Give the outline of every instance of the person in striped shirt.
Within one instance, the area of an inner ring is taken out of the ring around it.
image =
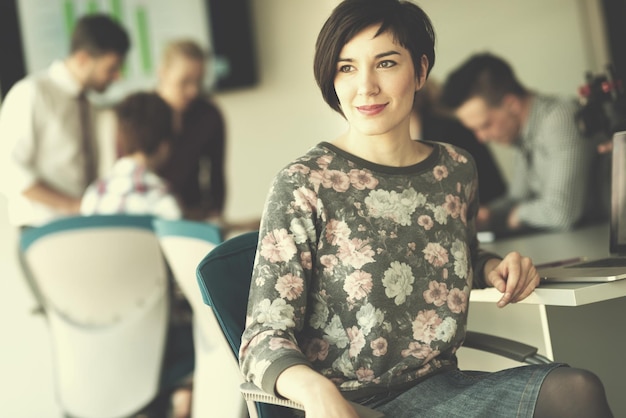
[[[477,223],[477,228],[502,234],[517,233],[538,230],[568,230],[598,216],[594,211],[592,195],[592,168],[597,154],[591,141],[585,138],[577,127],[575,119],[579,106],[576,100],[542,94],[527,88],[518,81],[511,66],[503,59],[490,53],[474,54],[452,72],[445,81],[441,97],[442,104],[451,109],[462,123],[474,132],[478,140],[511,146],[514,151],[514,172],[506,195],[480,208]]]

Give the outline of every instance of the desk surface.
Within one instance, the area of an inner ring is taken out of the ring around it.
[[[570,232],[538,234],[500,240],[490,243],[480,244],[483,249],[499,254],[504,255],[512,251],[518,251],[523,255],[530,256],[535,264],[537,264],[583,256],[590,258],[604,257],[609,254],[609,230],[608,225],[596,225],[575,230]],[[626,279],[614,282],[601,283],[543,284],[532,294],[521,303],[567,306],[576,306],[626,296]],[[478,302],[497,302],[502,295],[495,289],[472,290],[471,301]]]

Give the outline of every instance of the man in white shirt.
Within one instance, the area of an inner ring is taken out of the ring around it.
[[[128,34],[117,22],[102,13],[84,16],[77,22],[72,36],[70,55],[63,60],[56,61],[46,70],[29,76],[16,83],[8,93],[0,110],[0,141],[2,164],[7,169],[0,180],[1,190],[7,195],[9,202],[9,214],[11,223],[20,227],[39,225],[63,216],[78,214],[82,195],[88,185],[94,180],[97,173],[97,162],[95,133],[91,131],[93,112],[84,95],[90,91],[103,92],[119,77],[122,64],[130,45]]]
[[[97,173],[97,161],[95,135],[92,131],[92,108],[85,96],[88,91],[104,92],[111,83],[119,77],[121,66],[130,45],[129,37],[124,29],[107,15],[92,14],[78,20],[72,35],[70,54],[63,60],[56,61],[46,70],[26,77],[18,82],[9,90],[0,109],[0,165],[2,172],[0,179],[0,190],[8,197],[10,222],[21,229],[42,224],[63,216],[79,214],[82,195]],[[30,273],[20,250],[19,257],[26,282],[39,306],[34,311],[40,311],[44,303],[37,286]]]

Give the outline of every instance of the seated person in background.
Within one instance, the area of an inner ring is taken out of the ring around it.
[[[438,104],[440,89],[435,80],[431,79],[421,90],[416,93],[410,125],[412,139],[442,141],[466,149],[473,157],[476,163],[479,182],[479,201],[481,205],[487,205],[496,198],[503,196],[506,192],[506,185],[499,168],[491,153],[490,149],[484,144],[478,141],[472,132],[466,128],[455,118],[447,114]]]
[[[81,213],[85,215],[98,214],[114,214],[119,213],[143,215],[148,214],[170,219],[181,219],[181,210],[176,199],[169,191],[165,181],[155,174],[168,158],[172,134],[172,112],[168,105],[155,93],[135,93],[124,99],[115,109],[118,125],[118,144],[122,147],[124,156],[118,159],[107,176],[96,181],[86,190],[81,203]]]
[[[466,127],[473,131],[480,141],[491,141],[512,146],[514,150],[514,174],[506,196],[481,208],[477,221],[479,229],[505,234],[537,230],[568,230],[593,217],[593,199],[591,195],[591,168],[596,154],[593,144],[580,133],[576,125],[575,117],[578,107],[576,100],[553,97],[528,90],[517,79],[508,63],[492,54],[485,53],[472,56],[450,74],[444,85],[441,97],[443,105],[453,110],[455,114]]]
[[[153,92],[138,92],[130,95],[115,107],[117,122],[117,143],[123,156],[117,160],[108,176],[97,181],[88,188],[82,200],[81,213],[85,215],[121,213],[139,215],[150,215],[170,219],[180,219],[182,215],[181,209],[174,195],[170,193],[166,181],[155,174],[168,159],[173,135],[172,122],[172,110],[163,99]],[[168,408],[164,405],[171,396],[173,418],[183,418],[189,416],[191,405],[191,380],[194,364],[193,338],[191,328],[191,310],[182,292],[173,280],[170,280],[171,292],[170,324],[162,380],[162,393],[151,408],[162,409]]]

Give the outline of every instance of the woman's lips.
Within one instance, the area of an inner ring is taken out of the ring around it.
[[[377,114],[383,111],[386,106],[386,104],[379,104],[375,105],[370,105],[358,106],[356,107],[357,109],[360,113],[368,116],[372,116]]]

